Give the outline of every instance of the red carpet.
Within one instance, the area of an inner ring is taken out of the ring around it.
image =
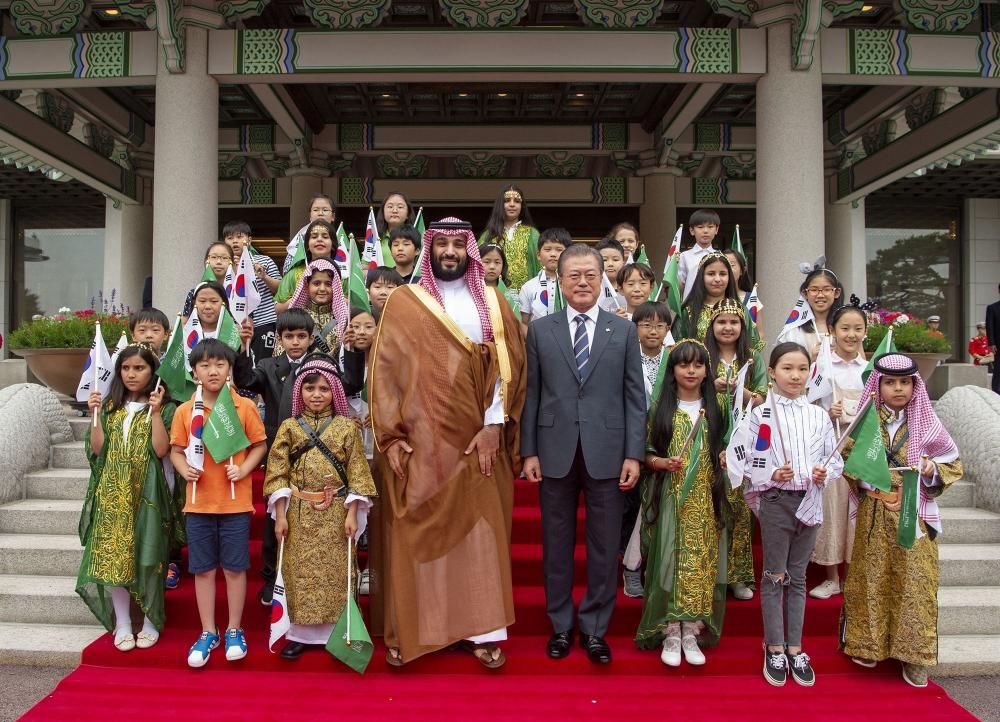
[[[25,720],[77,720],[113,710],[138,709],[142,719],[284,720],[349,719],[352,712],[373,720],[427,718],[445,720],[470,718],[531,720],[538,719],[622,718],[677,706],[698,719],[771,720],[804,713],[814,720],[871,719],[890,720],[975,720],[936,685],[917,691],[902,682],[897,662],[885,662],[873,671],[860,669],[837,651],[835,638],[840,600],[808,601],[805,646],[817,671],[817,686],[806,690],[789,681],[785,688],[774,689],[761,678],[761,621],[758,601],[728,603],[721,645],[705,651],[708,661],[704,667],[665,668],[656,651],[639,651],[632,642],[642,602],[620,594],[608,639],[615,659],[608,667],[593,666],[577,646],[564,661],[549,660],[544,651],[549,631],[541,582],[540,518],[535,487],[518,481],[514,519],[513,576],[517,620],[504,647],[508,662],[500,671],[485,670],[466,652],[439,652],[397,669],[386,665],[380,639],[368,671],[362,678],[322,651],[308,653],[293,663],[267,651],[269,611],[255,602],[260,579],[251,572],[244,623],[250,654],[241,662],[227,663],[220,647],[201,671],[186,668],[186,652],[199,633],[192,578],[185,574],[178,589],[167,593],[168,624],[155,647],[123,654],[115,650],[108,634],[85,649],[81,665],[25,716]],[[576,579],[584,580],[583,546],[577,548]],[[220,576],[217,619],[225,620],[223,587]],[[257,514],[251,534],[259,539],[263,515]],[[255,563],[259,565],[259,540],[250,547]]]

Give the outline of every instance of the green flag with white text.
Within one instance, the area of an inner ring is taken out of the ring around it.
[[[901,492],[902,498],[899,514],[897,537],[897,542],[899,546],[907,549],[912,548],[916,538],[918,508],[919,474],[915,471],[909,470],[902,473],[903,479]]]
[[[156,373],[161,379],[169,391],[172,398],[180,402],[188,400],[194,392],[196,386],[186,368],[186,354],[183,335],[178,322],[178,326],[171,336],[166,350]]]
[[[644,243],[639,248],[639,252],[637,256],[634,260],[634,263],[641,263],[649,267],[650,263],[646,253]]]
[[[218,324],[218,329],[217,338],[235,351],[239,352],[242,348],[242,341],[240,337],[240,329],[232,316],[227,310],[223,309]]]
[[[236,410],[229,384],[225,383],[219,392],[218,396],[205,422],[202,434],[202,442],[217,464],[222,462],[250,445],[250,441],[246,435]]]
[[[854,440],[854,444],[844,466],[844,472],[883,491],[890,491],[891,481],[887,456],[881,431],[878,410],[873,402],[867,404],[862,416],[851,435]]]

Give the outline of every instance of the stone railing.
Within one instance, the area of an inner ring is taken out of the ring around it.
[[[958,445],[964,469],[964,478],[975,483],[975,505],[1000,514],[1000,396],[988,389],[975,386],[963,386],[950,389],[935,404],[935,411]]]
[[[23,478],[26,473],[48,467],[50,460],[50,447],[54,444],[73,441],[73,435],[66,413],[55,393],[46,387],[35,384],[18,384],[0,390],[0,503],[6,503],[24,498],[24,487]]]

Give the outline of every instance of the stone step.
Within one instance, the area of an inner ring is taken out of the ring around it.
[[[985,634],[1000,635],[1000,586],[956,586],[939,588],[938,597],[939,610],[938,629],[940,635],[978,635]]]
[[[81,562],[82,550],[77,535],[15,534],[0,534],[0,574],[67,576],[76,577]]]
[[[81,502],[77,500],[47,499],[27,499],[0,506],[0,533],[9,534],[44,535],[76,535],[81,511]]]
[[[75,440],[82,441],[85,437],[86,432],[90,425],[91,421],[90,417],[82,417],[71,411],[68,415],[69,423]]]
[[[94,615],[75,591],[76,578],[66,576],[17,575],[0,575],[0,623],[90,625],[95,623]]]
[[[89,469],[58,469],[50,468],[41,471],[25,474],[26,494],[26,499],[62,499],[83,501],[89,481]]]
[[[1000,634],[984,635],[942,635],[939,639],[938,665],[932,673],[932,677],[947,676],[994,676],[1000,674]]]
[[[939,586],[944,587],[960,587],[976,584],[987,586],[1000,586],[1000,545],[992,544],[972,544],[942,543],[939,547],[940,573]]]
[[[953,483],[938,499],[939,506],[943,508],[962,507],[973,507],[975,504],[975,483],[968,481],[960,480]]]
[[[73,667],[79,665],[82,650],[96,639],[105,633],[104,627],[93,625],[76,625],[0,623],[0,665],[17,664],[21,665]]]
[[[84,446],[82,441],[76,441],[72,442],[55,444],[51,446],[51,467],[56,468],[89,469],[89,465],[84,450]]]
[[[946,537],[964,544],[993,544],[1000,543],[1000,515],[987,510],[968,507],[941,508],[941,515],[944,532],[942,539]]]

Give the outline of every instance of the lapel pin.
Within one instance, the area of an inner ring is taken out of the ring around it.
[[[610,327],[606,327],[605,330],[606,332],[610,332],[611,331]]]

